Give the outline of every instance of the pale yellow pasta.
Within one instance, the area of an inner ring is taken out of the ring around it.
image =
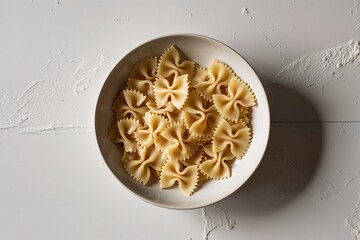
[[[221,117],[216,110],[214,105],[210,102],[206,100],[199,96],[199,94],[195,91],[190,92],[187,101],[183,108],[183,116],[185,125],[189,130],[192,135],[197,139],[202,140],[207,140],[211,139],[215,128],[221,119]]]
[[[197,186],[198,178],[198,167],[195,165],[183,168],[183,167],[179,161],[174,161],[170,160],[167,161],[162,169],[160,177],[160,186],[162,189],[171,187],[177,182],[181,191],[185,194],[189,196],[194,192]]]
[[[199,165],[203,159],[203,148],[201,147],[199,147],[192,156],[187,159],[186,159],[180,161],[186,166]]]
[[[234,74],[232,70],[225,64],[218,60],[214,59],[210,64],[206,74],[205,73],[205,69],[201,68],[197,69],[193,78],[193,86],[198,90],[200,94],[208,100],[212,102],[212,95],[217,94],[226,93],[227,88],[231,79],[233,78]]]
[[[140,146],[145,147],[149,147],[154,144],[154,143],[160,137],[160,133],[168,126],[169,122],[165,118],[155,114],[149,113],[151,112],[146,112],[144,118],[144,125],[139,127],[135,133],[134,134],[137,142]]]
[[[182,61],[182,60],[178,51],[174,46],[171,46],[163,53],[160,59],[158,67],[158,75],[159,77],[168,78],[174,78],[182,75],[186,75],[187,74],[191,79],[195,65],[196,64],[192,61]]]
[[[157,65],[157,57],[152,57],[154,58],[148,58],[141,60],[134,65],[129,74],[128,81],[128,88],[130,89],[134,89],[138,91],[148,97],[148,98],[153,99],[153,84],[155,80]]]
[[[152,81],[148,80],[143,80],[129,79],[128,84],[128,89],[133,89],[138,91],[148,97],[148,99],[154,99],[153,86],[154,83]]]
[[[231,152],[227,149],[223,150],[225,151],[218,152],[214,152],[210,153],[210,157],[206,159],[200,164],[199,168],[201,172],[211,179],[222,179],[231,177],[231,170],[227,162],[234,159],[234,157]]]
[[[203,155],[205,159],[209,159],[209,158],[213,157],[214,153],[213,150],[213,146],[212,141],[210,142],[204,143],[202,147],[203,147],[203,151],[204,153]]]
[[[200,166],[204,161],[208,160],[214,156],[213,150],[212,147],[212,142],[208,141],[209,142],[204,142],[204,144],[202,146],[202,160],[197,164],[200,168]],[[199,171],[199,183],[203,182],[204,181],[212,179],[212,178],[208,176],[200,170]]]
[[[251,138],[250,137],[250,128],[248,127],[241,121],[235,124],[230,124],[227,120],[223,119],[215,131],[214,136],[213,144],[213,148],[214,152],[220,152],[225,151],[229,149],[233,155],[239,159],[241,159],[245,153],[249,146]]]
[[[141,60],[134,64],[134,65],[130,71],[128,78],[129,79],[135,79],[140,81],[143,80],[147,80],[154,81],[155,79],[157,68],[158,61],[157,57],[152,57],[150,58],[146,58]]]
[[[135,90],[131,90],[127,89],[128,90],[123,90],[122,94],[117,98],[113,105],[113,109],[117,114],[117,119],[132,118],[134,118],[140,121],[142,121],[142,117],[143,117],[148,108],[145,104],[146,96]]]
[[[241,122],[242,120],[246,125],[251,122],[250,121],[250,120],[248,115],[250,114],[249,109],[250,108],[245,108],[243,109],[242,109],[240,117]]]
[[[176,108],[180,110],[184,104],[187,98],[188,94],[189,85],[188,80],[188,74],[184,75],[178,76],[171,79],[167,79],[159,76],[156,80],[153,88],[155,97],[156,104],[159,109],[165,106],[170,102]]]
[[[201,67],[200,67],[196,69],[194,75],[192,79],[192,87],[196,88],[194,86],[202,82],[203,82],[211,80],[208,78],[210,78],[208,74],[207,68]]]
[[[123,143],[125,152],[132,152],[136,151],[137,145],[135,141],[135,139],[134,134],[140,125],[139,121],[134,119],[122,119],[124,120],[119,120],[117,123],[119,134],[118,142],[119,142]]]
[[[242,159],[250,145],[251,137],[250,123],[252,106],[256,105],[256,98],[249,85],[236,76],[232,69],[227,65],[219,60],[213,59],[207,68],[200,67],[195,70],[195,62],[183,59],[178,49],[174,46],[170,46],[160,57],[149,57],[141,60],[134,64],[128,75],[127,87],[116,99],[112,106],[117,120],[108,133],[108,139],[117,144],[123,144],[121,163],[126,172],[135,180],[145,185],[149,185],[158,180],[161,189],[165,189],[177,184],[181,192],[189,196],[206,181],[212,179],[219,180],[232,177],[231,165],[235,158]]]
[[[173,112],[175,109],[174,105],[170,102],[168,102],[163,106],[159,108],[156,104],[155,101],[148,101],[150,102],[146,103],[147,107],[148,107],[150,112],[157,114],[165,115],[169,112]]]
[[[236,122],[244,115],[245,108],[250,107],[255,105],[255,99],[254,95],[248,85],[238,78],[234,77],[230,82],[228,88],[227,95],[221,94],[216,94],[213,96],[214,104],[216,108],[225,118],[230,120]]]
[[[194,154],[198,147],[198,141],[194,139],[186,128],[183,123],[172,123],[160,134],[164,139],[164,144],[162,147],[163,152],[165,152],[170,160],[184,160],[188,158]]]
[[[178,110],[176,107],[174,110],[170,112],[170,111],[165,113],[165,114],[170,122],[181,122],[183,119],[183,112],[182,110]]]
[[[172,103],[170,102],[169,102],[164,106],[160,108],[157,108],[156,103],[151,101],[146,104],[148,107],[150,112],[156,114],[165,116],[170,122],[178,122],[182,121],[183,112],[174,107]]]
[[[148,184],[151,177],[157,177],[162,167],[167,160],[166,155],[162,153],[152,145],[152,146],[146,148],[144,147],[138,147],[134,153],[127,153],[125,152],[122,158],[122,164],[124,168],[129,174],[133,178],[143,184]]]

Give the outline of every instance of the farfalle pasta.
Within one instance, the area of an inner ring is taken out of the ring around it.
[[[215,153],[230,150],[233,155],[239,159],[241,159],[247,150],[251,140],[250,135],[250,128],[248,127],[241,121],[235,124],[230,124],[227,120],[223,119],[215,131],[214,135],[213,144],[213,150]]]
[[[188,100],[183,109],[183,116],[184,122],[186,126],[195,138],[201,140],[211,140],[214,130],[221,118],[212,102],[209,101],[199,96],[199,95],[196,91],[192,91],[189,95]]]
[[[122,159],[122,164],[124,168],[128,174],[136,180],[146,185],[152,177],[154,178],[158,177],[161,169],[164,164],[165,164],[166,158],[162,152],[157,149],[153,146],[148,148],[144,147],[138,147],[134,153],[130,153],[124,152]]]
[[[208,69],[200,68],[196,70],[195,75],[193,79],[193,85],[203,97],[212,102],[212,96],[215,94],[221,94],[225,93],[230,81],[235,75],[231,68],[217,59],[213,59]]]
[[[159,182],[160,188],[165,189],[177,185],[184,194],[191,196],[205,181],[214,180],[219,180],[231,177],[232,173],[231,166],[235,158],[242,159],[251,143],[251,108],[256,106],[256,98],[250,86],[238,76],[228,65],[217,59],[213,59],[207,68],[202,66],[197,66],[195,62],[185,58],[180,49],[175,46],[171,46],[160,55],[148,57],[140,60],[132,67],[127,78],[127,88],[115,99],[112,107],[116,120],[108,134],[108,139],[117,144],[123,149],[121,163],[125,171],[135,180],[144,185],[149,185]]]
[[[213,95],[214,104],[216,108],[224,118],[236,122],[242,117],[243,117],[245,112],[247,108],[255,105],[255,98],[249,86],[245,83],[238,77],[233,77],[229,83],[227,90],[227,94],[217,94]]]
[[[190,196],[195,190],[197,186],[198,180],[198,170],[196,165],[189,166],[183,169],[181,162],[177,161],[171,161],[171,160],[166,162],[161,172],[160,181],[160,188],[168,188],[172,186],[177,182],[181,191]]]
[[[149,109],[149,111],[156,114],[165,115],[174,111],[175,111],[175,107],[174,106],[171,102],[167,102],[166,104],[159,108],[156,104],[155,101],[151,101],[147,103],[146,104]]]
[[[181,109],[187,99],[189,86],[188,81],[188,74],[177,76],[176,77],[169,79],[164,78],[160,76],[156,79],[154,86],[154,90],[155,100],[157,107],[160,108],[165,106],[170,103],[179,110]]]
[[[184,61],[175,46],[170,46],[162,55],[159,62],[157,76],[159,76],[165,78],[173,78],[179,76],[188,74],[189,78],[192,76],[195,66],[195,62],[187,60]]]
[[[135,152],[137,147],[134,136],[134,133],[140,125],[139,121],[134,119],[122,119],[117,122],[117,132],[114,128],[110,131],[109,138],[112,140],[117,143],[122,143],[124,147],[124,151],[127,152]]]
[[[200,171],[205,174],[208,178],[213,179],[222,179],[229,178],[231,175],[231,171],[227,161],[230,161],[234,159],[234,155],[228,150],[227,149],[219,152],[215,152],[211,151],[208,156],[199,166]]]
[[[128,85],[128,89],[132,89],[136,90],[152,99],[153,99],[153,86],[155,79],[156,75],[157,63],[157,57],[151,57],[153,58],[148,58],[141,60],[134,65],[129,74],[127,85]]]
[[[156,74],[157,69],[158,59],[157,57],[149,57],[144,59],[143,59],[134,64],[134,65],[130,71],[129,74],[128,78],[128,82],[129,82],[134,79],[134,80],[138,80],[140,82],[144,80],[148,80],[153,82],[155,80]]]
[[[116,117],[118,120],[126,118],[133,118],[142,121],[142,118],[148,109],[145,103],[146,97],[146,96],[135,90],[128,90],[128,89],[123,91],[121,95],[118,96],[113,105],[113,109],[116,113]]]
[[[169,124],[168,120],[161,116],[154,114],[150,112],[146,112],[144,118],[144,125],[137,128],[136,132],[134,133],[136,141],[140,146],[145,147],[149,147],[155,143],[155,142],[159,142],[160,133],[166,128]]]
[[[166,140],[166,144],[162,147],[162,151],[166,153],[169,159],[175,161],[180,160],[184,160],[190,157],[194,154],[198,147],[198,141],[190,134],[189,130],[185,127],[183,123],[179,122],[177,123],[175,122],[170,125],[165,129],[164,129],[160,135]]]
[[[198,148],[193,155],[186,159],[181,160],[181,161],[185,166],[198,165],[202,162],[204,153],[203,147],[202,146]]]

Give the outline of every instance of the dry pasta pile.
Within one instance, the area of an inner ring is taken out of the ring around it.
[[[256,104],[255,96],[249,86],[237,76],[230,67],[218,60],[213,59],[208,68],[197,67],[195,62],[184,60],[175,46],[171,46],[161,55],[160,59],[153,57],[142,59],[133,66],[128,77],[127,88],[114,100],[113,109],[116,115],[116,122],[109,133],[109,139],[115,143],[123,143],[122,165],[128,174],[137,181],[145,185],[150,185],[154,180],[159,180],[161,189],[172,187],[176,183],[183,193],[190,196],[198,187],[200,182],[212,179],[220,180],[231,177],[231,164],[235,158],[241,159],[248,148],[251,140],[251,132],[248,115],[250,107]]]

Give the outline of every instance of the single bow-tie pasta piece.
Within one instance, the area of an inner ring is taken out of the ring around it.
[[[139,121],[134,119],[122,119],[117,122],[118,131],[119,133],[119,137],[116,142],[123,143],[125,152],[135,152],[137,147],[135,140],[134,134],[140,125]]]
[[[185,194],[189,196],[194,192],[197,186],[198,180],[198,167],[195,165],[183,168],[180,161],[167,161],[162,169],[160,177],[160,186],[162,189],[171,187],[177,182],[181,191]]]
[[[204,68],[200,68],[196,70],[195,74],[192,81],[193,85],[202,96],[208,100],[212,102],[212,96],[215,94],[221,94],[226,93],[230,80],[235,76],[231,68],[224,63],[214,58],[210,64],[206,74],[205,73]]]
[[[160,141],[158,140],[160,137],[160,133],[168,126],[169,122],[162,116],[158,115],[148,112],[146,112],[144,118],[144,125],[139,127],[135,133],[134,132],[135,138],[136,140],[139,145],[143,147],[149,147],[155,143],[153,142]]]
[[[168,78],[168,77],[173,78],[182,75],[188,75],[190,80],[191,76],[192,77],[195,66],[195,62],[191,61],[184,61],[181,58],[179,51],[174,47],[176,46],[172,46],[165,50],[165,51],[160,58],[160,60],[158,66],[158,73],[157,73],[159,77]]]
[[[133,178],[137,181],[145,185],[149,183],[149,181],[152,177],[154,178],[158,177],[162,167],[167,160],[166,155],[162,153],[152,145],[148,148],[140,147],[137,148],[136,152],[132,153],[127,153],[125,152],[122,158],[122,164],[126,172]]]
[[[241,159],[247,150],[249,146],[251,138],[250,133],[250,128],[248,127],[241,121],[235,124],[230,124],[227,120],[223,119],[215,130],[213,144],[213,152],[221,152],[229,149],[236,158]]]
[[[187,74],[168,79],[162,77],[158,77],[155,82],[154,87],[154,91],[155,101],[158,108],[161,108],[165,106],[170,102],[176,108],[180,110],[184,104],[188,96],[189,83],[188,82],[188,76]]]
[[[227,119],[236,122],[244,115],[246,108],[253,106],[256,104],[254,95],[250,88],[247,84],[237,77],[233,77],[228,86],[228,91],[227,95],[221,94],[216,94],[213,96],[214,104],[216,108],[222,116]]]
[[[227,178],[231,177],[231,169],[228,164],[227,162],[233,160],[234,156],[229,149],[225,149],[224,151],[218,152],[207,152],[207,158],[200,164],[199,168],[201,172],[209,178],[212,179],[216,179],[218,180]]]
[[[190,92],[190,93],[187,101],[183,108],[183,117],[185,125],[189,130],[195,139],[202,140],[208,140],[212,139],[212,136],[214,132],[215,128],[221,119],[221,117],[216,110],[214,105],[210,102],[206,100],[199,96],[199,94],[195,91]]]
[[[153,86],[155,79],[157,67],[157,57],[153,57],[151,58],[146,58],[136,63],[131,70],[128,77],[128,89],[133,89],[138,91],[148,97],[148,99],[153,99]]]
[[[143,59],[134,64],[134,65],[130,71],[128,78],[129,79],[143,80],[147,80],[154,81],[155,79],[157,68],[158,61],[157,57],[150,57]]]
[[[148,108],[146,105],[146,96],[135,90],[129,89],[125,90],[123,90],[122,94],[120,94],[113,104],[113,109],[117,114],[117,119],[134,118],[140,121],[141,122],[143,121],[143,117]]]
[[[199,142],[193,138],[189,132],[186,128],[183,123],[179,122],[179,123],[173,122],[175,123],[171,123],[167,128],[166,127],[160,135],[164,138],[164,145],[160,147],[162,147],[162,151],[165,152],[170,160],[185,160],[193,155],[199,146]]]

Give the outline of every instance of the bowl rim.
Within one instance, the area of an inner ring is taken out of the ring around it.
[[[214,38],[200,34],[194,33],[179,33],[173,34],[164,35],[148,40],[137,46],[131,50],[121,57],[108,74],[100,89],[98,93],[94,111],[94,120],[93,124],[94,130],[93,138],[96,142],[98,152],[100,155],[103,163],[105,163],[107,169],[111,174],[116,181],[121,183],[121,186],[133,195],[142,200],[155,206],[161,207],[166,209],[181,210],[187,210],[196,209],[208,206],[219,202],[229,197],[248,181],[249,179],[254,173],[259,166],[264,156],[268,143],[270,132],[270,110],[268,100],[264,86],[251,64],[240,54],[230,46]],[[104,86],[108,80],[115,70],[118,64],[124,59],[134,52],[140,47],[149,43],[157,41],[164,38],[168,38],[170,37],[192,37],[204,39],[224,46],[231,50],[248,64],[250,68],[249,70],[253,72],[257,79],[265,94],[265,100],[267,111],[264,117],[268,120],[263,122],[267,124],[266,130],[267,130],[265,137],[264,146],[265,146],[262,153],[260,154],[261,158],[256,165],[253,171],[239,187],[235,188],[225,196],[215,201],[205,204],[194,204],[188,207],[186,206],[176,206],[164,204],[158,202],[152,201],[136,193],[130,189],[119,179],[115,175],[106,161],[102,151],[101,150],[100,143],[98,139],[97,127],[97,112],[98,112],[100,96],[103,94]]]

